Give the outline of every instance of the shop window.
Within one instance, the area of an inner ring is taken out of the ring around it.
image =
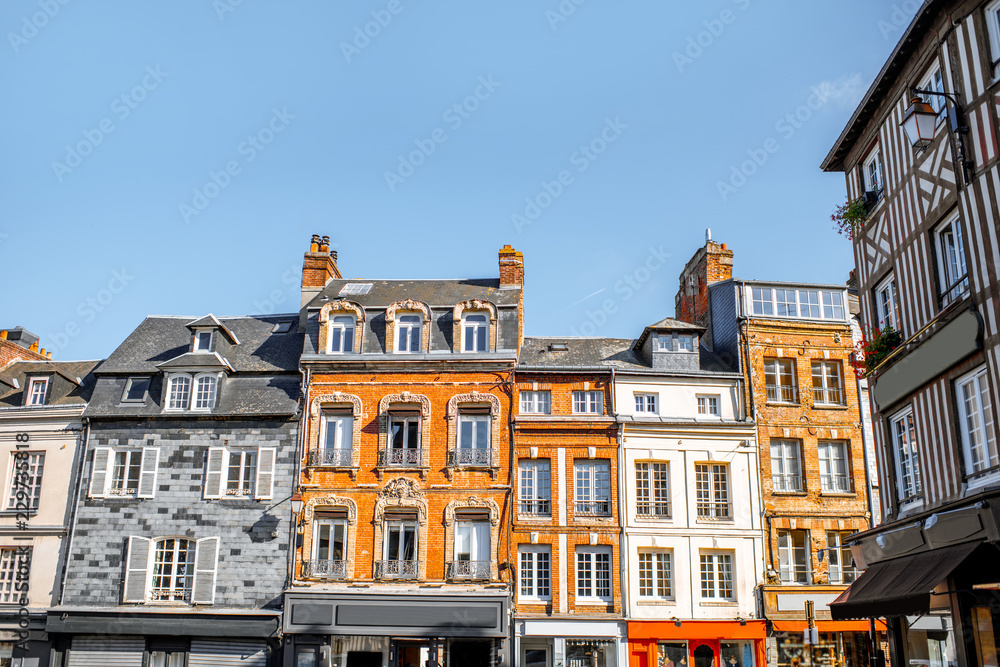
[[[658,658],[657,667],[683,667],[688,664],[688,647],[686,643],[682,642],[660,642],[657,646]]]
[[[611,640],[587,639],[580,640],[566,640],[566,650],[565,667],[612,667],[616,664],[615,655],[617,643]]]
[[[926,615],[906,617],[904,634],[906,639],[906,656],[910,664],[931,667],[952,667],[957,664],[955,636],[951,613],[932,611]],[[978,624],[973,620],[974,626],[978,632]],[[986,665],[990,662],[979,662],[978,664]],[[992,664],[996,664],[994,656]]]
[[[754,667],[754,658],[753,643],[749,641],[722,641],[720,647],[720,661],[721,667]]]

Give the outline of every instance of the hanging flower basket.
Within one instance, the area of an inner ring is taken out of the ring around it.
[[[841,234],[852,240],[863,228],[868,218],[868,211],[866,206],[864,197],[859,197],[853,200],[849,199],[844,204],[837,206],[835,213],[831,215],[831,219],[835,224],[835,229]]]
[[[871,329],[862,337],[851,356],[851,364],[858,379],[869,376],[889,354],[903,343],[903,335],[888,325],[881,329],[877,328]]]

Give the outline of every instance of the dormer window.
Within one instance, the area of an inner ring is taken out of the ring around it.
[[[191,383],[191,377],[186,375],[175,375],[170,378],[168,385],[167,409],[172,410],[184,410],[188,408],[190,399]]]
[[[414,314],[404,314],[397,317],[396,344],[396,351],[407,353],[419,353],[421,349],[422,321],[420,315]]]
[[[27,401],[27,405],[33,406],[40,405],[44,405],[46,401],[48,386],[48,378],[33,378],[28,381]]]
[[[664,351],[668,352],[672,350],[672,338],[668,335],[659,335],[654,338],[654,351]]]
[[[212,340],[213,335],[211,331],[199,331],[195,333],[193,351],[200,352],[211,352]]]
[[[183,410],[206,411],[211,410],[214,406],[217,393],[218,378],[213,374],[199,374],[194,376],[186,374],[173,374],[168,378],[166,410]]]
[[[356,321],[353,316],[343,315],[339,315],[331,318],[329,329],[329,352],[336,354],[349,354],[354,352],[354,341],[355,337]]]
[[[121,399],[122,402],[133,403],[144,403],[150,383],[150,377],[130,377],[127,381],[126,386]]]
[[[677,351],[694,352],[694,338],[690,335],[679,335],[677,338]]]
[[[468,352],[484,352],[488,351],[488,320],[487,315],[480,313],[471,313],[464,316],[462,332],[463,342],[463,351]]]

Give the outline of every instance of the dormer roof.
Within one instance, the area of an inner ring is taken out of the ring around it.
[[[705,332],[706,328],[669,317],[661,320],[644,328],[642,333],[636,341],[633,347],[637,350],[641,349],[646,339],[654,332],[678,332],[694,334],[700,334]]]
[[[209,328],[219,330],[229,341],[232,345],[238,345],[239,341],[235,334],[225,325],[221,322],[211,313],[186,324],[185,326],[192,331]]]
[[[206,353],[187,352],[155,366],[162,371],[185,370],[199,371],[220,370],[225,370],[232,373],[234,369],[225,358],[221,357],[218,352]]]

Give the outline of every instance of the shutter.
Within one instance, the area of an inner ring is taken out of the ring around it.
[[[152,540],[136,536],[129,536],[128,551],[126,561],[126,572],[123,595],[123,602],[130,602],[141,603],[145,602],[148,575],[149,561]]]
[[[108,485],[110,481],[110,465],[112,461],[112,450],[107,447],[97,447],[94,451],[92,472],[90,490],[89,494],[91,498],[102,498],[106,496]]]
[[[75,636],[72,642],[66,667],[142,667],[145,647],[145,639],[112,639],[100,637]]]
[[[230,641],[216,641],[193,639],[191,643],[188,663],[188,667],[267,667],[268,661],[266,642],[247,640],[238,642]]]
[[[268,500],[272,498],[273,494],[273,487],[276,452],[275,448],[264,447],[258,450],[258,458],[256,488],[256,498],[259,500]]]
[[[225,454],[225,449],[220,447],[210,447],[208,452],[206,478],[205,479],[204,498],[208,499],[221,497]]]
[[[218,554],[220,537],[208,537],[197,541],[193,587],[191,600],[193,604],[214,604]]]
[[[155,493],[157,475],[159,452],[159,447],[143,447],[140,469],[140,477],[137,496],[139,498],[153,498]]]

